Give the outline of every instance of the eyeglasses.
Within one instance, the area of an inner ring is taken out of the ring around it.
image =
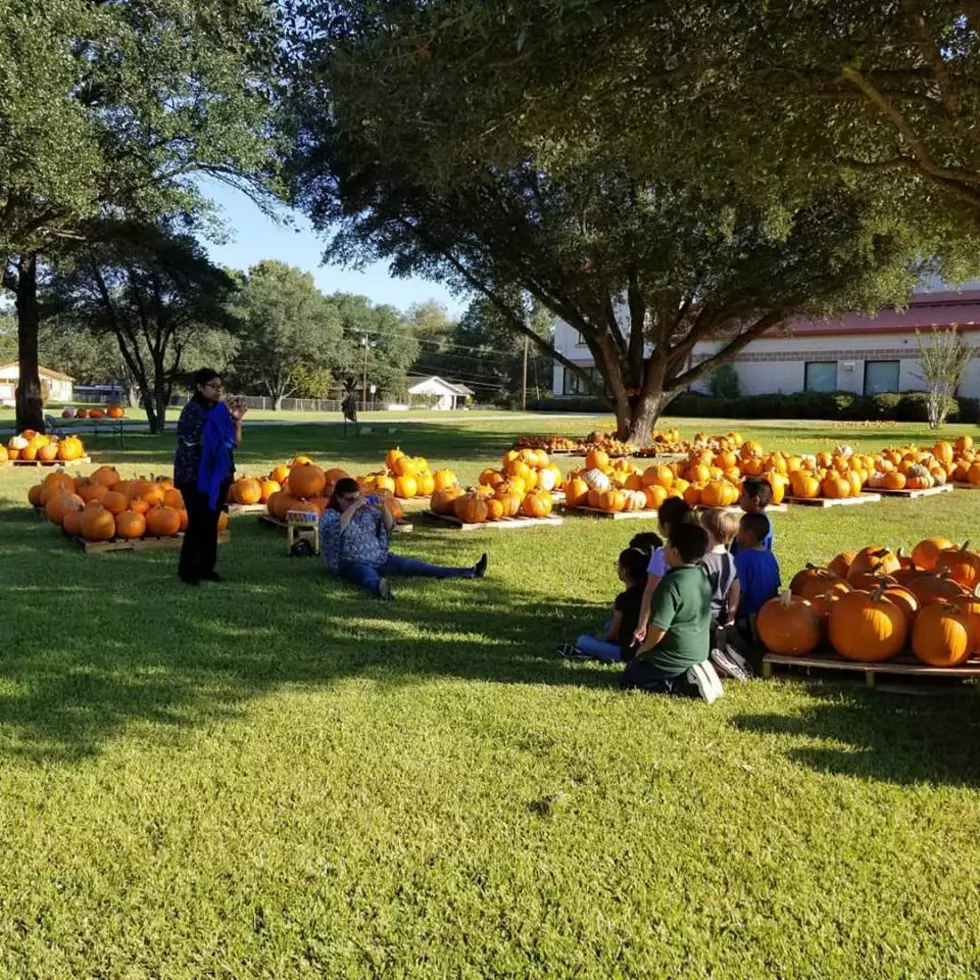
[[[224,386],[220,383],[209,382],[202,386],[205,388],[209,388],[215,391],[222,391]]]
[[[356,500],[361,495],[357,494],[347,494],[349,495],[344,495],[339,498],[347,502],[352,502]]]

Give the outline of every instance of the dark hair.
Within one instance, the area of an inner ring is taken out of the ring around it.
[[[198,386],[205,386],[216,378],[220,378],[220,374],[215,370],[208,368],[202,368],[194,373],[192,380],[195,392]]]
[[[623,568],[627,577],[631,582],[638,583],[645,580],[647,572],[647,567],[649,559],[649,555],[634,547],[629,547],[621,552],[618,559],[619,566]]]
[[[742,484],[742,495],[749,499],[757,498],[759,502],[759,506],[764,509],[772,502],[773,494],[772,487],[768,480],[763,478],[756,478],[752,477],[744,480]]]
[[[682,521],[672,525],[668,537],[668,546],[676,549],[685,564],[691,564],[698,561],[704,557],[708,550],[709,540],[707,532],[698,525]]]
[[[654,532],[642,532],[635,535],[629,542],[629,549],[640,551],[649,557],[657,549],[663,547],[663,542],[660,536]]]
[[[704,528],[713,539],[720,544],[727,545],[735,538],[739,528],[739,516],[735,513],[724,508],[710,508],[702,511],[699,516],[700,526]]]
[[[334,485],[328,504],[328,508],[336,510],[340,510],[338,502],[338,496],[343,496],[360,490],[360,486],[355,479],[349,477],[345,477],[338,480]]]
[[[740,521],[740,528],[753,536],[757,542],[762,542],[770,531],[770,525],[768,517],[764,513],[757,512],[744,514]]]
[[[676,524],[689,520],[692,513],[692,507],[681,497],[670,497],[665,500],[658,509],[658,518],[661,528],[668,530]]]

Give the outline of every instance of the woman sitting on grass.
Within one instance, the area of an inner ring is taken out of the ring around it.
[[[475,565],[464,568],[451,568],[432,565],[423,561],[401,557],[389,552],[387,543],[395,521],[388,509],[371,498],[364,497],[357,482],[351,478],[344,478],[337,481],[319,527],[321,555],[333,574],[366,588],[386,601],[394,597],[387,577],[396,575],[441,578],[484,578],[489,558],[485,552]]]

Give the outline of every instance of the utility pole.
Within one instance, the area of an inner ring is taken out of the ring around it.
[[[522,383],[522,411],[526,412],[527,390],[527,375],[528,361],[529,339],[526,335],[525,340],[523,356]]]
[[[364,349],[363,368],[362,393],[362,412],[367,410],[367,368],[369,345],[368,337],[363,336],[361,342]]]

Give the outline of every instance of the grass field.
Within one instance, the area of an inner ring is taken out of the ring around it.
[[[178,586],[173,552],[85,556],[25,509],[31,470],[0,470],[0,573],[4,602],[0,647],[0,977],[701,977],[954,978],[980,973],[980,713],[975,692],[922,698],[866,692],[858,682],[757,681],[731,686],[717,704],[619,693],[617,668],[560,661],[552,655],[558,642],[599,624],[616,590],[612,559],[642,523],[568,518],[562,528],[468,534],[422,529],[395,540],[401,554],[466,564],[489,550],[491,572],[484,582],[398,582],[397,603],[381,604],[329,579],[315,559],[289,559],[277,533],[239,516],[219,562],[229,581],[193,590]],[[911,544],[929,534],[976,538],[979,494],[961,491],[934,499],[774,515],[777,551],[786,579],[803,564],[866,543]],[[402,447],[471,479],[522,430],[586,432],[593,420],[523,421],[413,422],[397,431]],[[335,426],[247,430],[238,467],[256,473],[301,451],[360,473],[378,466],[391,435],[344,440]],[[769,446],[818,450],[842,441],[866,447],[926,438],[914,425],[868,430],[820,426],[704,423],[706,432],[736,426]],[[124,451],[101,450],[97,460],[144,473],[168,471],[171,439],[132,434]]]

